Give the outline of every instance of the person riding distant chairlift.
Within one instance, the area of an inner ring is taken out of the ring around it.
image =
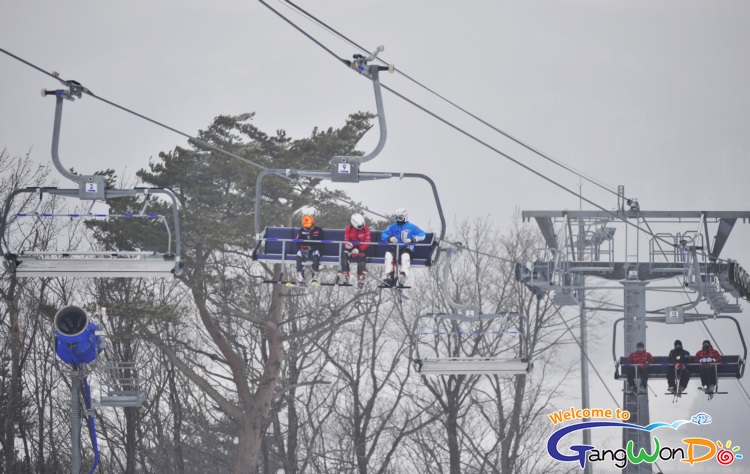
[[[676,393],[680,394],[685,391],[690,378],[690,372],[684,364],[690,363],[691,359],[689,352],[683,349],[682,344],[680,340],[675,340],[674,345],[674,349],[669,352],[669,358],[671,365],[667,370],[668,391],[671,393]],[[679,387],[676,386],[676,378],[679,378]]]
[[[655,363],[653,357],[649,352],[645,351],[645,346],[643,342],[638,342],[636,348],[637,348],[636,352],[631,353],[628,358],[628,364],[632,364],[626,368],[626,375],[628,383],[628,388],[625,393],[636,393],[635,374],[637,369],[640,380],[640,388],[639,393],[646,393],[647,389],[647,383],[651,364]]]
[[[426,238],[426,233],[414,224],[408,221],[408,213],[406,209],[402,208],[396,210],[395,215],[395,222],[389,226],[386,230],[381,233],[381,241],[392,243],[385,255],[386,284],[394,287],[398,281],[399,286],[404,286],[409,274],[414,250],[413,243],[422,241]],[[397,280],[396,275],[396,261],[400,261],[400,271]]]
[[[360,213],[356,213],[351,216],[351,225],[346,227],[344,238],[345,242],[342,249],[341,262],[341,270],[338,277],[342,278],[342,271],[346,282],[349,283],[350,273],[350,259],[354,259],[357,264],[357,276],[358,288],[363,288],[364,284],[364,277],[367,273],[366,264],[366,250],[369,248],[371,240],[371,233],[369,228],[365,223],[365,219]]]
[[[712,393],[716,390],[717,378],[717,366],[716,364],[721,362],[722,358],[719,352],[712,348],[711,342],[708,340],[704,340],[702,346],[702,350],[698,351],[695,356],[695,360],[701,364],[699,370],[700,372],[701,382],[704,388],[708,393]]]
[[[317,280],[320,262],[322,243],[318,242],[297,242],[297,249],[296,263],[297,275],[297,285],[304,285],[304,270],[303,261],[312,260],[312,274],[311,285],[318,285]],[[295,238],[307,241],[319,241],[323,239],[323,229],[315,224],[314,218],[310,215],[305,215],[302,219],[302,226],[298,231]]]

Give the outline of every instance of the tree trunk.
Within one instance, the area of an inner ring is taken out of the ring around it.
[[[243,390],[238,390],[243,408],[243,416],[233,472],[239,474],[254,473],[258,472],[258,464],[264,429],[270,413],[272,399],[278,383],[282,365],[285,355],[281,333],[279,327],[283,314],[283,305],[280,285],[275,285],[272,291],[271,304],[268,321],[266,325],[268,349],[268,359],[259,382],[255,393],[251,397],[243,396]],[[237,383],[247,383],[244,379]]]
[[[22,346],[18,306],[15,300],[15,292],[17,281],[15,277],[11,277],[11,283],[6,295],[6,302],[9,311],[10,331],[11,373],[7,404],[7,415],[4,421],[3,432],[5,455],[4,464],[9,472],[13,472],[16,461],[15,441],[16,437],[16,428],[21,410],[21,399],[22,393],[20,363]]]
[[[457,398],[457,388],[455,393],[447,392],[448,410],[446,424],[446,429],[448,441],[450,474],[461,474],[460,453],[458,438],[458,414],[459,406]]]
[[[136,425],[137,411],[136,407],[124,407],[124,414],[126,421],[126,439],[125,443],[126,459],[126,463],[125,474],[136,474]]]
[[[514,472],[516,462],[516,452],[517,440],[522,434],[520,431],[520,418],[523,407],[526,379],[526,375],[517,375],[514,381],[514,402],[509,419],[509,425],[505,430],[505,435],[501,444],[501,460],[502,472]]]
[[[353,406],[353,429],[354,447],[357,465],[359,474],[367,474],[366,439],[366,433],[363,433],[362,426],[362,422],[364,417],[360,409],[360,400],[357,386],[354,387]]]
[[[286,454],[287,456],[285,474],[296,474],[298,471],[298,460],[297,456],[298,438],[298,427],[299,419],[296,408],[296,389],[290,389],[287,393],[287,447]],[[289,372],[289,378],[288,382],[291,386],[297,384],[299,379],[299,371],[297,365],[297,361],[293,360],[288,362]]]
[[[182,473],[185,471],[184,462],[184,458],[182,450],[182,441],[181,437],[182,421],[182,407],[178,396],[174,373],[174,366],[170,364],[168,372],[169,389],[170,391],[169,395],[173,411],[173,425],[172,440],[174,452],[175,471]]]

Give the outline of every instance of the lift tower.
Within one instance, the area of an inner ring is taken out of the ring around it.
[[[523,221],[536,220],[547,246],[540,250],[535,261],[516,267],[516,278],[524,283],[539,297],[550,295],[554,303],[563,306],[579,306],[581,312],[582,408],[588,408],[588,375],[584,353],[586,349],[585,291],[621,288],[623,292],[624,356],[634,351],[639,341],[646,342],[646,292],[650,283],[678,277],[679,283],[669,283],[670,287],[694,291],[694,301],[681,307],[690,310],[705,300],[715,315],[742,312],[738,298],[747,299],[750,294],[750,277],[735,261],[718,259],[738,218],[745,224],[750,218],[750,211],[655,211],[641,210],[638,201],[624,198],[624,186],[618,188],[618,205],[615,211],[592,210],[522,211]],[[630,422],[643,426],[650,424],[648,393],[624,393],[622,407],[631,413]],[[633,440],[635,453],[641,448],[651,451],[650,433],[645,431],[625,430],[623,434],[623,447]],[[651,464],[627,465],[625,473],[652,473]],[[591,277],[616,282],[618,285],[594,286]],[[614,239],[619,228],[625,248],[615,248]],[[736,378],[744,373],[744,360],[738,356]],[[647,321],[670,322],[663,317],[649,317]],[[585,430],[583,444],[590,444],[590,433]],[[666,289],[663,281],[658,289]],[[727,294],[735,300],[729,301]]]

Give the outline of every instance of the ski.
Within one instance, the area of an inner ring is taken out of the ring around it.
[[[407,300],[410,298],[403,294],[403,290],[412,288],[408,286],[403,286],[401,287],[397,286],[389,285],[383,280],[374,276],[370,272],[365,276],[374,280],[379,283],[378,288],[383,289],[387,289],[391,290],[400,303],[403,299]]]

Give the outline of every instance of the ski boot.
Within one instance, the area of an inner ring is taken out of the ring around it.
[[[397,283],[397,280],[393,271],[390,271],[386,276],[384,280],[384,281],[386,285],[391,287],[395,287]]]
[[[407,276],[404,272],[400,272],[399,275],[398,282],[398,286],[399,288],[403,288],[405,285],[406,281],[408,277]]]

